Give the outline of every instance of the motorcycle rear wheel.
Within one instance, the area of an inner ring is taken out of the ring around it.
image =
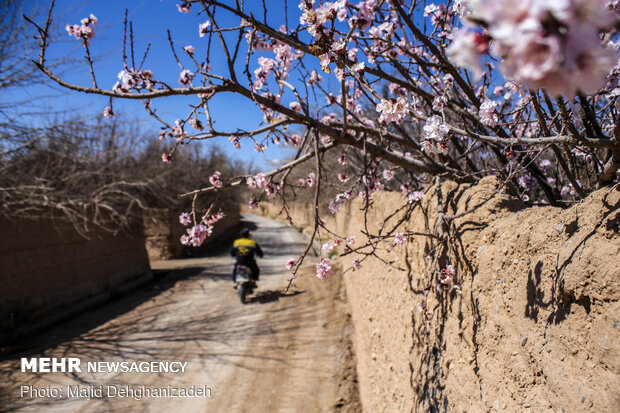
[[[242,304],[246,304],[246,297],[247,291],[244,285],[242,284],[240,284],[237,289],[239,294],[240,300]]]

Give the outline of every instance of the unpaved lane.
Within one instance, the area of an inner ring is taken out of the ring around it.
[[[45,349],[17,355],[0,363],[1,386],[0,406],[7,406],[12,411],[98,412],[102,411],[169,412],[175,410],[186,412],[319,412],[339,410],[344,403],[344,410],[356,410],[347,322],[340,283],[336,279],[328,284],[308,275],[302,278],[289,293],[281,294],[287,278],[282,266],[286,259],[299,253],[304,244],[299,233],[270,219],[249,215],[244,218],[258,228],[252,232],[265,252],[265,258],[258,261],[262,272],[258,290],[247,305],[242,305],[231,286],[230,275],[233,259],[224,253],[218,256],[160,262],[153,265],[157,270],[170,270],[167,278],[139,292],[102,307],[48,333],[38,340],[43,343],[57,343]],[[18,359],[22,357],[78,357],[83,361],[179,361],[188,362],[185,373],[20,373]],[[117,389],[138,388],[207,386],[212,397],[168,398],[105,397],[109,385]],[[38,389],[59,388],[63,397],[19,397],[23,384]],[[79,385],[84,389],[98,389],[103,385],[103,397],[67,397],[67,386]]]

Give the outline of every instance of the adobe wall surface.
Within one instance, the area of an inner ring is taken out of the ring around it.
[[[116,235],[105,232],[89,233],[90,240],[83,238],[66,222],[59,220],[20,221],[3,219],[0,223],[2,234],[0,238],[0,335],[3,340],[21,329],[37,323],[43,318],[69,307],[77,302],[111,290],[150,271],[149,263],[144,245],[144,237],[141,226],[131,229],[132,236],[122,232]]]
[[[620,187],[601,189],[570,209],[546,208],[524,208],[520,201],[503,194],[493,196],[497,182],[491,177],[472,187],[459,187],[452,182],[442,185],[445,214],[450,215],[469,210],[490,198],[486,203],[454,221],[449,230],[454,252],[439,258],[442,269],[447,264],[455,265],[463,293],[428,294],[426,304],[431,311],[427,318],[418,308],[423,302],[433,267],[433,238],[421,235],[411,236],[403,247],[391,247],[392,239],[376,243],[376,256],[363,259],[361,270],[331,275],[344,277],[355,330],[354,339],[361,401],[365,412],[426,411],[470,412],[504,411],[509,412],[620,412]],[[343,207],[336,216],[321,216],[340,236],[357,235],[357,246],[363,239],[362,230],[366,224],[374,231],[390,212],[407,203],[404,195],[397,193],[377,193],[366,217],[360,212],[361,203],[357,200]],[[419,207],[406,217],[401,213],[387,220],[383,232],[424,232],[435,227],[437,212],[437,199],[433,188]],[[309,223],[313,210],[306,204],[292,208],[292,217]],[[264,205],[264,213],[274,216],[281,209],[275,205]],[[345,268],[350,266],[352,256],[338,258]]]

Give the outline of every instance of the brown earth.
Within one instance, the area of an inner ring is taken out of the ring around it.
[[[364,259],[361,270],[335,274],[331,280],[344,279],[353,319],[355,351],[362,407],[367,412],[607,412],[620,412],[620,187],[603,188],[569,209],[551,208],[527,208],[517,199],[505,194],[495,194],[497,180],[486,177],[478,186],[459,186],[451,182],[442,184],[445,214],[450,215],[470,210],[485,200],[489,201],[453,222],[448,231],[455,251],[440,260],[441,268],[450,263],[457,267],[457,278],[462,286],[462,294],[429,295],[427,306],[432,312],[428,320],[417,308],[424,300],[424,289],[428,287],[431,271],[438,270],[427,257],[436,243],[428,236],[411,236],[404,247],[390,248],[391,239],[377,243],[376,258]],[[322,215],[330,229],[342,236],[356,235],[359,243],[365,239],[360,230],[367,224],[375,234],[390,212],[407,205],[407,199],[400,193],[377,193],[365,219],[358,199],[342,208],[336,216]],[[422,203],[406,218],[403,211],[389,218],[383,229],[383,234],[411,231],[423,233],[435,229],[438,205],[435,188],[431,188]],[[313,208],[308,204],[288,205],[295,224],[307,225],[312,221]],[[277,205],[263,205],[264,214],[277,215],[281,208]],[[345,269],[350,265],[351,255],[337,259]],[[324,240],[333,237],[324,233]]]
[[[351,356],[351,329],[345,303],[343,284],[339,282],[324,283],[312,276],[301,277],[289,292],[281,292],[288,278],[282,264],[288,257],[299,253],[305,242],[298,232],[265,218],[246,215],[246,220],[257,226],[255,237],[265,252],[265,259],[258,261],[262,271],[258,291],[251,296],[249,305],[241,305],[229,280],[233,260],[226,251],[214,256],[154,263],[154,269],[168,273],[147,288],[101,307],[47,333],[30,344],[33,348],[19,354],[5,355],[0,365],[0,406],[9,411],[28,412],[100,412],[104,411],[163,412],[176,411],[199,412],[306,412],[359,411],[354,362]],[[20,373],[19,357],[79,357],[84,364],[88,361],[155,361],[176,360],[189,362],[184,374],[106,373]],[[84,386],[121,385],[154,387],[204,385],[211,389],[211,398],[162,399],[102,398],[66,398],[66,385]],[[21,385],[29,385],[39,388],[50,386],[65,389],[59,399],[18,397]]]

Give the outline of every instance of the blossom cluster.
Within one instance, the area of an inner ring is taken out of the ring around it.
[[[454,282],[456,271],[452,265],[448,265],[440,271],[439,276],[436,283],[436,287],[439,292],[445,291],[446,292],[454,290],[458,293],[461,293],[460,285]]]
[[[128,68],[119,72],[117,78],[119,79],[112,88],[115,93],[130,93],[132,88],[135,89],[140,89],[144,88],[150,90],[152,90],[155,86],[153,74],[150,70],[137,70],[133,68]]]
[[[382,100],[379,104],[376,105],[376,111],[380,113],[379,122],[398,122],[402,120],[404,116],[408,114],[409,110],[409,104],[406,98],[401,96],[397,99]]]
[[[316,264],[316,273],[317,277],[324,280],[325,279],[332,273],[332,268],[330,263],[331,263],[330,259],[325,258],[320,261],[320,262]]]
[[[91,13],[90,16],[86,18],[80,20],[81,25],[66,25],[65,29],[70,36],[73,36],[77,39],[82,39],[85,45],[89,47],[91,39],[95,36],[94,28],[98,23],[98,19]]]
[[[416,202],[418,202],[424,199],[425,198],[425,194],[423,192],[419,191],[412,191],[408,196],[408,203],[412,204]]]
[[[194,75],[190,70],[184,69],[186,70],[182,70],[179,76],[178,82],[182,85],[186,87],[188,86],[194,77]]]
[[[333,214],[337,213],[340,207],[345,203],[352,198],[352,190],[348,190],[337,194],[334,200],[331,201],[328,208],[329,208],[330,212]]]
[[[209,177],[209,181],[216,189],[219,188],[223,187],[223,183],[220,179],[221,175],[221,172],[217,171],[216,171]]]
[[[428,118],[422,130],[421,136],[423,140],[421,143],[422,150],[428,153],[439,153],[446,154],[448,150],[445,141],[446,135],[450,132],[450,128],[443,120],[441,116],[437,115],[434,115]]]
[[[490,52],[502,58],[500,67],[505,77],[521,83],[532,89],[545,88],[552,94],[572,97],[581,92],[592,95],[607,84],[607,76],[618,60],[618,50],[610,40],[604,45],[598,33],[618,23],[618,11],[609,8],[609,0],[564,0],[550,1],[528,0],[469,0],[469,21],[484,22],[485,32],[475,34],[466,29],[454,34],[455,41],[447,52],[456,64],[469,67],[477,74],[481,73],[479,55],[487,51],[490,39]]]
[[[183,245],[198,247],[203,243],[205,239],[213,233],[213,227],[216,222],[224,218],[225,214],[221,211],[213,215],[204,215],[199,223],[187,229],[187,235],[182,235],[180,240]],[[190,225],[192,222],[191,216],[187,213],[182,213],[179,218],[180,223],[186,226]]]

